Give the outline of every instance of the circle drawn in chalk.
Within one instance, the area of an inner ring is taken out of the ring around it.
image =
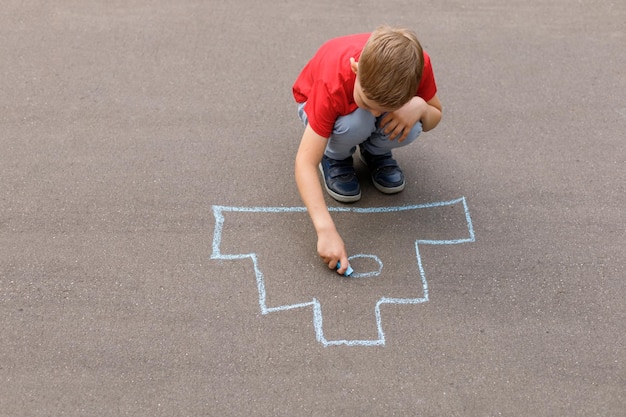
[[[356,254],[358,255],[353,255],[347,258],[349,261],[353,259],[364,258],[373,259],[378,265],[378,270],[374,271],[366,272],[354,272],[349,278],[365,278],[374,277],[380,275],[383,267],[383,263],[378,257],[374,255],[362,254]]]

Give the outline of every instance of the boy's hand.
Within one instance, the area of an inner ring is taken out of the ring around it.
[[[404,141],[415,124],[421,119],[423,114],[428,110],[428,104],[420,97],[416,96],[400,108],[392,112],[386,113],[380,121],[380,126],[384,128],[383,132],[389,136],[390,140],[397,140],[400,142]]]
[[[318,241],[317,246],[318,254],[330,269],[335,269],[338,261],[341,265],[337,272],[343,276],[349,264],[347,257],[347,254],[343,240],[337,232],[334,229],[333,231],[321,232],[318,235]]]
[[[392,140],[404,141],[415,124],[419,121],[422,123],[422,131],[426,132],[436,127],[442,116],[442,105],[436,94],[434,97],[427,102],[419,96],[415,96],[407,103],[399,109],[385,114],[380,122],[380,126],[384,128],[383,132]]]

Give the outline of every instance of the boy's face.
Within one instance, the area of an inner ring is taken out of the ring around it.
[[[377,102],[369,99],[364,92],[360,84],[358,73],[358,63],[352,58],[350,59],[351,65],[353,71],[356,75],[356,79],[354,87],[353,96],[356,103],[358,107],[368,111],[376,117],[380,116],[384,113],[393,112],[396,109],[392,109],[380,106]]]

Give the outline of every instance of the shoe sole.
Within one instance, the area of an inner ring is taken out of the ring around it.
[[[327,186],[324,175],[322,164],[320,163],[318,166],[322,176],[322,182],[328,194],[334,199],[340,202],[345,203],[351,203],[359,201],[361,198],[361,193],[354,196],[348,196],[336,193]]]
[[[403,181],[403,183],[397,186],[393,187],[388,187],[384,186],[377,182],[375,180],[373,175],[371,175],[371,179],[373,184],[376,189],[385,194],[394,194],[403,191],[405,187],[407,181]],[[367,163],[366,162],[361,154],[359,154],[359,157],[362,163],[367,167]]]
[[[373,184],[376,189],[383,193],[388,194],[394,194],[402,191],[405,187],[405,183],[404,181],[401,185],[394,187],[386,187],[381,185],[377,182],[374,179],[372,175],[371,179]]]

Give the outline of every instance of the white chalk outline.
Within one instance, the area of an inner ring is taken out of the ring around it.
[[[378,257],[374,255],[364,254],[357,254],[348,257],[348,260],[363,258],[368,258],[372,259],[376,262],[378,266],[378,270],[376,271],[365,272],[363,273],[353,272],[348,278],[368,278],[376,276],[379,276],[381,272],[383,267],[383,263]]]
[[[396,298],[380,297],[375,306],[375,314],[377,327],[378,339],[370,340],[328,340],[324,337],[323,326],[322,308],[320,302],[315,298],[308,302],[272,307],[267,307],[264,277],[259,267],[256,253],[242,254],[222,254],[220,248],[224,219],[223,212],[273,213],[302,212],[307,212],[306,207],[232,207],[216,205],[212,206],[215,218],[215,224],[211,259],[218,260],[230,260],[251,259],[254,267],[261,313],[265,315],[274,312],[307,307],[313,307],[313,321],[317,341],[326,347],[339,345],[356,346],[385,346],[385,338],[381,317],[380,306],[384,304],[420,304],[428,301],[428,287],[419,249],[419,245],[448,245],[475,242],[475,236],[467,203],[465,196],[454,200],[406,206],[370,208],[344,207],[329,207],[329,211],[336,212],[375,213],[382,213],[397,212],[454,205],[459,203],[463,204],[469,237],[460,239],[444,240],[427,240],[419,239],[415,241],[416,258],[423,288],[424,297],[414,298]],[[353,255],[357,257],[362,255]]]

